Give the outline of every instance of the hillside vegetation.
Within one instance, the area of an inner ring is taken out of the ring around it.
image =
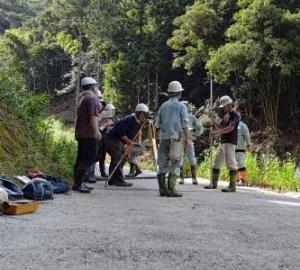
[[[63,134],[57,136],[48,121],[41,118],[48,106],[47,114],[58,114],[70,122],[74,119],[74,104],[79,92],[78,82],[85,75],[94,76],[99,82],[106,101],[114,103],[120,116],[132,112],[138,102],[146,102],[154,113],[164,99],[168,83],[172,80],[180,80],[185,88],[184,98],[198,107],[207,107],[209,96],[209,78],[211,74],[214,82],[214,101],[224,94],[229,94],[237,101],[242,117],[253,132],[255,141],[266,155],[274,156],[279,165],[285,161],[296,162],[300,157],[300,120],[300,2],[281,0],[165,0],[161,1],[127,0],[70,0],[32,1],[18,0],[10,1],[0,0],[0,31],[3,35],[0,41],[0,101],[3,114],[12,119],[12,126],[7,124],[8,118],[1,119],[1,125],[3,140],[0,152],[3,170],[25,169],[34,165],[70,177],[74,160],[75,142]],[[201,149],[207,148],[207,143]]]

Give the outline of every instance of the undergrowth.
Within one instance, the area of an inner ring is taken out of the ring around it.
[[[290,158],[284,161],[279,160],[276,156],[272,155],[265,155],[259,156],[254,153],[246,153],[246,158],[245,163],[247,170],[247,186],[257,186],[274,190],[285,191],[300,191],[300,181],[296,177],[296,169],[295,162]],[[198,175],[202,177],[209,178],[210,176],[211,165],[210,158],[208,151],[205,154],[204,161],[199,164],[198,169]],[[221,170],[220,179],[223,180],[228,180],[228,174],[227,170],[224,165]],[[184,171],[185,175],[189,175],[189,167],[188,162],[189,161],[185,160],[184,165]],[[213,158],[216,153],[216,148],[213,152]]]

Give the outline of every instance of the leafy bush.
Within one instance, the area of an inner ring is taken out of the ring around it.
[[[7,108],[8,112],[14,115],[18,119],[25,125],[29,128],[33,128],[38,120],[40,119],[41,112],[45,109],[48,103],[47,98],[45,94],[37,95],[27,92],[23,92],[15,90],[11,90],[9,91],[0,91],[0,97],[1,101],[5,103]]]
[[[69,128],[65,126],[62,122],[52,117],[46,119],[39,122],[36,128],[38,134],[41,139],[37,144],[41,150],[45,155],[50,162],[47,169],[53,173],[60,176],[65,178],[70,179],[73,173],[73,167],[75,162],[76,154],[76,141],[75,141],[73,128]]]

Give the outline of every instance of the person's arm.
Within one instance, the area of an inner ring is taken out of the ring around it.
[[[196,132],[199,137],[202,133],[203,135],[203,127],[200,120],[198,119],[194,116],[194,124],[196,131]]]
[[[213,136],[218,136],[224,134],[226,134],[232,132],[235,128],[235,127],[239,121],[239,119],[238,115],[235,114],[233,118],[230,122],[229,125],[223,128],[218,128],[210,132],[210,135]]]
[[[185,105],[183,105],[182,108],[180,116],[181,120],[181,124],[185,140],[188,143],[190,143],[192,139],[192,137],[189,129],[190,125],[189,117],[187,109]]]
[[[122,141],[123,141],[127,144],[131,144],[135,143],[131,140],[125,135],[121,137]]]
[[[243,126],[243,132],[247,147],[248,152],[249,151],[253,150],[250,148],[252,148],[251,145],[252,145],[251,140],[251,138],[249,130],[247,125],[245,123]]]
[[[100,130],[99,132],[98,116],[91,116],[90,121],[93,132],[94,137],[99,139],[100,140],[102,136],[101,135]]]
[[[98,105],[98,100],[93,99],[95,98],[90,98],[86,101],[88,102],[87,107],[90,123],[92,130],[93,136],[98,139],[101,139],[101,134],[99,130],[99,122],[98,118],[99,114],[98,113],[99,106]]]
[[[133,144],[134,142],[128,138],[127,133],[128,135],[128,130],[132,128],[132,122],[131,122],[133,119],[129,117],[127,118],[125,118],[119,122],[118,129],[118,133],[117,131],[118,136],[124,143],[129,144]]]

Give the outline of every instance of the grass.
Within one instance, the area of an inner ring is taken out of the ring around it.
[[[270,155],[265,155],[259,156],[254,153],[246,153],[245,163],[247,170],[247,182],[248,186],[257,186],[274,190],[285,191],[300,191],[300,180],[296,178],[296,169],[295,162],[290,158],[284,161],[280,161],[276,156]],[[198,169],[198,175],[202,177],[209,178],[210,176],[210,169],[211,169],[209,153],[206,151],[204,161],[199,164]],[[228,180],[228,174],[226,168],[223,166],[221,170],[220,179],[224,180]],[[185,160],[184,165],[184,170],[185,174],[189,175],[188,164],[187,160]],[[214,149],[213,156],[214,157],[216,153],[216,149]]]

